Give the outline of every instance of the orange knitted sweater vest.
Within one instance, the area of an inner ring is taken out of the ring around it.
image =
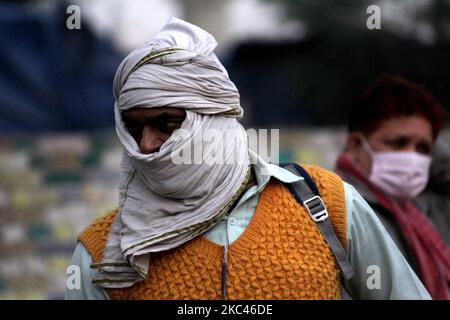
[[[241,237],[230,245],[228,251],[228,264],[227,299],[340,299],[339,271],[328,245],[315,224],[307,213],[282,183],[272,179],[262,192],[253,218]],[[220,246],[200,236],[176,248],[164,252],[152,254],[148,275],[145,280],[125,289],[106,289],[111,299],[221,299],[221,271],[222,251]],[[310,166],[304,166],[316,183],[329,212],[331,222],[342,244],[346,249],[345,197],[342,182],[338,176],[321,168]],[[90,254],[95,262],[100,262],[111,224],[119,209],[116,209],[99,219],[81,233],[79,238]]]

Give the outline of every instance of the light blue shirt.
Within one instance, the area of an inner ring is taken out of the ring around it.
[[[374,212],[363,198],[351,185],[344,183],[346,210],[347,256],[353,268],[354,274],[353,278],[343,283],[344,287],[354,299],[431,299],[426,289],[408,264]],[[264,161],[252,152],[250,158],[254,164],[254,168],[256,179],[256,185],[247,190],[230,214],[226,216],[211,229],[204,234],[208,239],[220,245],[231,244],[244,232],[254,214],[261,192],[272,177],[284,183],[291,183],[303,179],[282,168]],[[91,283],[92,279],[97,276],[97,271],[90,268],[92,258],[82,244],[78,243],[72,259],[72,265],[80,266],[81,274],[80,289],[66,289],[66,299],[108,299],[106,292],[101,288]]]

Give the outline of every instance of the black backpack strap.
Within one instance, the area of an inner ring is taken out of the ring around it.
[[[290,191],[299,203],[304,207],[318,227],[332,251],[343,276],[347,280],[353,277],[353,272],[352,267],[347,258],[346,252],[338,238],[328,217],[328,212],[317,187],[313,180],[304,168],[295,163],[288,163],[279,165],[286,169],[294,174],[299,175],[304,178],[294,183],[285,184]]]

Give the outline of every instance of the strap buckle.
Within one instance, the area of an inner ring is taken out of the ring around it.
[[[328,212],[321,197],[316,195],[304,201],[303,202],[304,207],[315,222],[325,221],[328,217]]]

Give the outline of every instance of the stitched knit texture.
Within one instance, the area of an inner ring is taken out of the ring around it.
[[[295,199],[283,184],[276,180],[271,180],[262,192],[254,215],[249,225],[240,238],[231,244],[228,251],[227,299],[340,299],[339,270],[329,248],[319,230],[304,209]],[[125,289],[107,289],[110,299],[221,299],[221,266],[222,252],[220,246],[200,236],[177,248],[151,255],[149,273],[146,280]],[[343,185],[339,177],[333,173],[314,166],[304,166],[316,183],[329,212],[331,222],[342,244],[346,249],[345,201]],[[78,237],[96,262],[100,262],[110,226],[119,209],[114,209],[90,226]]]

